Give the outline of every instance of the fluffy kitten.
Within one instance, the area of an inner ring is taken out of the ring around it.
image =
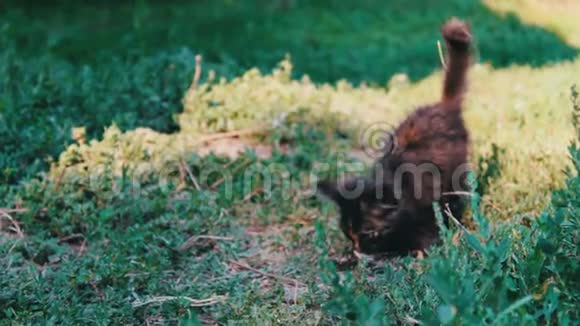
[[[442,96],[438,103],[420,107],[406,118],[393,132],[395,147],[375,163],[375,173],[366,178],[352,178],[339,182],[323,181],[318,183],[318,190],[336,203],[340,209],[340,224],[344,233],[353,243],[355,252],[376,253],[393,252],[402,254],[427,248],[438,240],[438,229],[432,204],[438,201],[443,209],[448,208],[455,218],[460,220],[466,205],[460,193],[466,191],[466,181],[469,138],[462,116],[462,100],[466,85],[466,74],[471,61],[471,30],[466,23],[453,17],[443,25],[441,31],[448,53]]]

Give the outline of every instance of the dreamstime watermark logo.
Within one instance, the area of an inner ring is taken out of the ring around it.
[[[377,199],[382,199],[386,195],[399,199],[405,196],[413,196],[417,199],[422,198],[440,198],[446,191],[467,192],[466,180],[467,174],[473,172],[468,164],[464,164],[444,173],[434,162],[424,162],[420,164],[404,163],[393,170],[380,159],[397,148],[392,126],[386,123],[377,123],[371,125],[360,134],[359,140],[365,154],[375,159],[371,174],[364,177],[354,177],[366,173],[368,167],[361,162],[354,162],[346,158],[346,154],[340,154],[333,162],[316,162],[310,171],[298,171],[287,164],[256,161],[247,164],[242,161],[225,165],[187,166],[184,160],[173,163],[164,164],[161,169],[153,172],[150,163],[134,166],[129,173],[104,173],[112,176],[112,190],[116,192],[127,191],[128,187],[132,193],[147,192],[153,189],[167,193],[176,191],[186,184],[196,190],[214,192],[227,199],[246,198],[259,194],[263,199],[290,200],[314,196],[318,191],[317,186],[321,176],[333,171],[336,178],[331,181],[340,195],[346,198],[354,199],[364,191],[372,190]],[[95,171],[89,177],[90,186],[99,189],[103,184],[102,172]]]
[[[182,189],[189,191],[213,192],[228,200],[248,198],[258,194],[264,199],[289,200],[309,198],[319,193],[317,187],[321,175],[328,175],[328,171],[340,171],[335,173],[336,179],[329,180],[339,194],[346,199],[355,199],[363,193],[371,191],[378,200],[387,196],[400,199],[406,196],[412,196],[416,199],[431,198],[435,199],[445,195],[444,191],[461,192],[469,192],[466,182],[467,175],[473,171],[468,164],[464,164],[447,173],[442,173],[436,164],[432,163],[413,164],[409,163],[403,164],[393,171],[384,167],[380,162],[376,162],[370,175],[363,177],[355,177],[367,171],[365,165],[359,162],[355,163],[339,158],[335,161],[316,164],[309,172],[299,172],[291,169],[287,165],[279,163],[266,164],[257,162],[241,169],[226,169],[222,166],[201,166],[192,171],[182,171],[183,167],[168,164],[154,174],[147,172],[147,168],[137,168],[123,175],[109,174],[111,190],[116,193],[129,192],[133,194],[155,192],[172,193]],[[88,180],[90,189],[97,190],[103,188],[103,175],[99,173],[92,173]],[[187,188],[182,188],[185,183]]]
[[[363,130],[360,134],[359,139],[359,143],[365,153],[372,158],[377,159],[388,153],[392,152],[396,146],[396,140],[393,133],[393,126],[387,123],[382,122],[378,123],[374,123]]]

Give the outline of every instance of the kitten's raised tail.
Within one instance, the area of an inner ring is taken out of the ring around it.
[[[453,104],[448,107],[459,108],[466,86],[466,77],[468,68],[471,62],[471,44],[472,38],[470,26],[466,23],[456,18],[451,18],[442,26],[441,33],[445,40],[447,52],[447,63],[443,88],[443,96],[442,103]]]

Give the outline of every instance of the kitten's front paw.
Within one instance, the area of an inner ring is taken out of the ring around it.
[[[352,255],[339,257],[332,260],[335,265],[339,271],[350,270],[354,268],[358,263],[359,259],[356,255]]]

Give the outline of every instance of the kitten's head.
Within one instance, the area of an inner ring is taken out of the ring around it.
[[[386,236],[394,230],[396,220],[393,218],[397,212],[398,207],[391,188],[384,184],[378,184],[367,179],[352,177],[338,182],[326,181],[319,182],[317,186],[319,192],[331,200],[340,208],[340,226],[343,232],[353,243],[354,249],[359,252],[373,252],[379,250],[380,239]]]

